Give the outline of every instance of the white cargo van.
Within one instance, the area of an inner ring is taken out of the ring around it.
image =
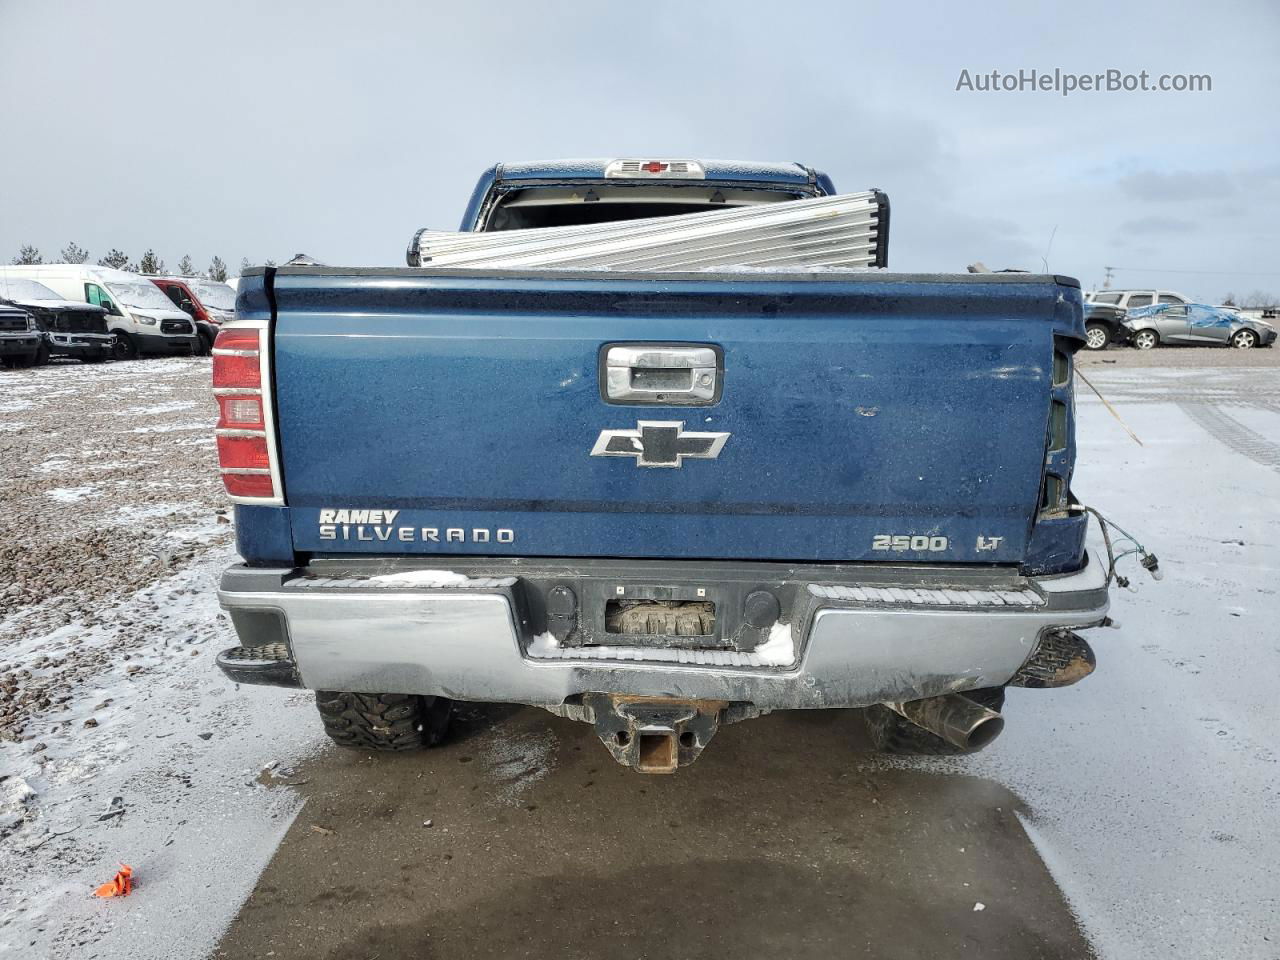
[[[176,307],[162,291],[147,277],[121,270],[85,264],[44,264],[31,266],[0,266],[0,277],[25,278],[38,281],[68,300],[98,305],[106,309],[108,330],[114,335],[114,355],[116,359],[131,359],[141,354],[192,355],[198,352],[198,338],[191,318]]]

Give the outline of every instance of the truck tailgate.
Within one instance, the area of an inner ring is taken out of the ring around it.
[[[295,550],[320,554],[449,554],[857,561],[1020,563],[1041,505],[1057,349],[1072,350],[1081,331],[1079,291],[1072,280],[1032,275],[929,276],[876,273],[643,275],[296,267],[267,273],[274,301],[273,366],[282,472]],[[607,346],[706,345],[717,351],[718,397],[708,404],[631,405],[607,400],[601,387]],[[689,453],[667,469],[646,466],[643,458],[669,459],[672,448]],[[1057,454],[1067,475],[1071,452]]]

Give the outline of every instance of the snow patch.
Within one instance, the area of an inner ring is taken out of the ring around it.
[[[775,666],[785,666],[794,663],[796,657],[796,653],[791,624],[780,622],[772,625],[767,641],[756,648],[754,652],[759,659],[762,665]]]
[[[546,657],[553,651],[559,648],[560,644],[553,634],[548,631],[538,635],[533,638],[529,645],[528,650],[529,655],[536,657]]]
[[[466,575],[444,570],[419,570],[375,576],[370,578],[370,582],[394,584],[408,586],[418,586],[439,587],[463,584],[472,581]]]
[[[55,488],[44,492],[47,497],[59,503],[74,503],[96,492],[98,487],[91,485],[69,488]]]
[[[203,422],[168,424],[134,428],[130,432],[135,434],[164,433],[178,432],[196,430],[211,430],[211,422]]]
[[[149,406],[136,409],[134,413],[140,415],[156,415],[173,412],[177,412],[193,408],[196,404],[191,401],[176,401],[173,402]]]

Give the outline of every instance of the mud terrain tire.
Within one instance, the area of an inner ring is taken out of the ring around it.
[[[978,750],[963,750],[911,722],[886,706],[877,704],[867,708],[865,714],[866,725],[873,744],[879,752],[895,755],[938,756],[955,756],[978,752]],[[993,687],[965,692],[961,695],[999,713],[1004,704],[1005,692],[1004,687]]]
[[[446,698],[399,694],[367,694],[331,691],[316,691],[316,702],[326,733],[335,743],[348,748],[396,752],[426,748],[441,743],[447,731],[451,712],[451,702]]]

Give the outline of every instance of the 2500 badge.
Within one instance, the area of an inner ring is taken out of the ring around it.
[[[948,549],[949,541],[946,536],[912,535],[892,535],[887,534],[873,536],[872,550],[881,551],[906,552],[942,552]]]

